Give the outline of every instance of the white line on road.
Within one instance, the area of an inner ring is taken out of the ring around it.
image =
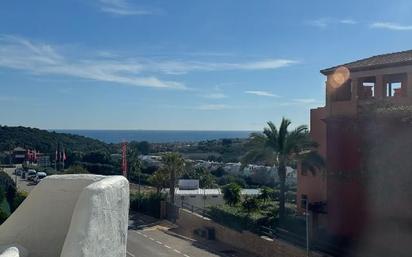
[[[185,257],[191,257],[189,255],[185,254],[182,255]]]
[[[169,249],[171,249],[171,247],[165,244],[164,246]]]
[[[148,238],[148,236],[144,234],[142,235],[146,238]]]
[[[181,254],[181,252],[179,250],[175,249],[173,249],[173,251],[179,254]]]
[[[155,239],[151,237],[149,237],[150,240],[155,241]]]
[[[127,255],[132,256],[130,257],[135,257],[135,255],[131,253],[128,251],[127,250]]]
[[[142,233],[140,232],[136,232],[137,234],[142,235]]]
[[[162,242],[158,241],[155,242],[161,245],[164,244]]]

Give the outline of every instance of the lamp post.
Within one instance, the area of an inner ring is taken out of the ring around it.
[[[306,249],[307,257],[311,256],[310,255],[310,251],[309,246],[310,248],[309,241],[309,215],[310,217],[309,208],[309,201],[310,200],[306,199],[305,207],[306,225]]]

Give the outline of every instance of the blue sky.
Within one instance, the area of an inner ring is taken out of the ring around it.
[[[324,77],[319,73],[320,69],[377,54],[411,49],[412,32],[411,1],[327,1],[211,0],[205,1],[183,0],[146,1],[118,0],[16,1],[9,0],[0,2],[0,125],[20,125],[44,128],[87,129],[171,129],[204,130],[260,130],[268,120],[279,121],[284,115],[297,124],[309,124],[309,109],[324,105]]]

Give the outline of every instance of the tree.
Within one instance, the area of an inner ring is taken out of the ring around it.
[[[161,170],[167,174],[169,174],[169,189],[170,203],[174,205],[174,200],[176,180],[177,176],[179,176],[183,171],[185,166],[185,162],[184,160],[180,154],[175,152],[170,152],[163,155],[162,156],[162,164]]]
[[[246,197],[244,201],[242,203],[242,207],[247,213],[249,216],[252,213],[256,212],[259,208],[259,200],[255,197]]]
[[[195,179],[199,180],[200,187],[203,188],[212,188],[216,185],[214,176],[205,168],[203,167],[195,167],[197,168],[193,168],[187,169],[183,177],[181,178],[188,179]]]
[[[262,200],[263,202],[264,203],[265,203],[272,198],[273,194],[273,190],[271,188],[267,187],[263,187],[262,189],[261,187],[260,193],[258,197],[258,199]]]
[[[258,163],[276,167],[278,173],[280,186],[279,207],[279,215],[280,219],[284,219],[285,209],[285,192],[286,170],[286,166],[296,166],[296,163],[300,163],[302,168],[310,171],[314,173],[325,165],[322,158],[316,151],[316,144],[310,138],[307,126],[303,125],[297,127],[293,130],[289,132],[288,127],[292,124],[290,120],[283,118],[278,129],[271,121],[267,123],[268,127],[264,128],[263,133],[252,133],[247,144],[248,152],[241,158],[242,166],[252,163]]]
[[[169,181],[169,174],[165,173],[163,170],[159,170],[155,172],[149,177],[148,181],[152,186],[156,187],[157,193],[160,193],[167,185]]]
[[[67,174],[87,174],[88,172],[83,166],[79,165],[76,165],[72,166],[63,173]]]
[[[129,150],[128,157],[128,165],[129,169],[128,172],[128,176],[129,180],[133,182],[137,182],[139,185],[139,194],[140,192],[140,188],[141,180],[140,182],[141,168],[141,163],[138,157],[138,152],[135,150]]]
[[[225,201],[229,206],[234,206],[236,205],[240,202],[241,198],[241,194],[240,196],[241,191],[241,187],[237,184],[235,183],[231,183],[223,187],[223,197]]]

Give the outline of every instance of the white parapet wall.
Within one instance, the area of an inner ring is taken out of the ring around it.
[[[31,257],[126,257],[126,249],[129,202],[129,187],[127,179],[121,176],[77,175],[55,175],[45,179],[35,187],[28,197],[20,206],[0,227],[0,245],[16,245],[21,248],[20,252]]]

